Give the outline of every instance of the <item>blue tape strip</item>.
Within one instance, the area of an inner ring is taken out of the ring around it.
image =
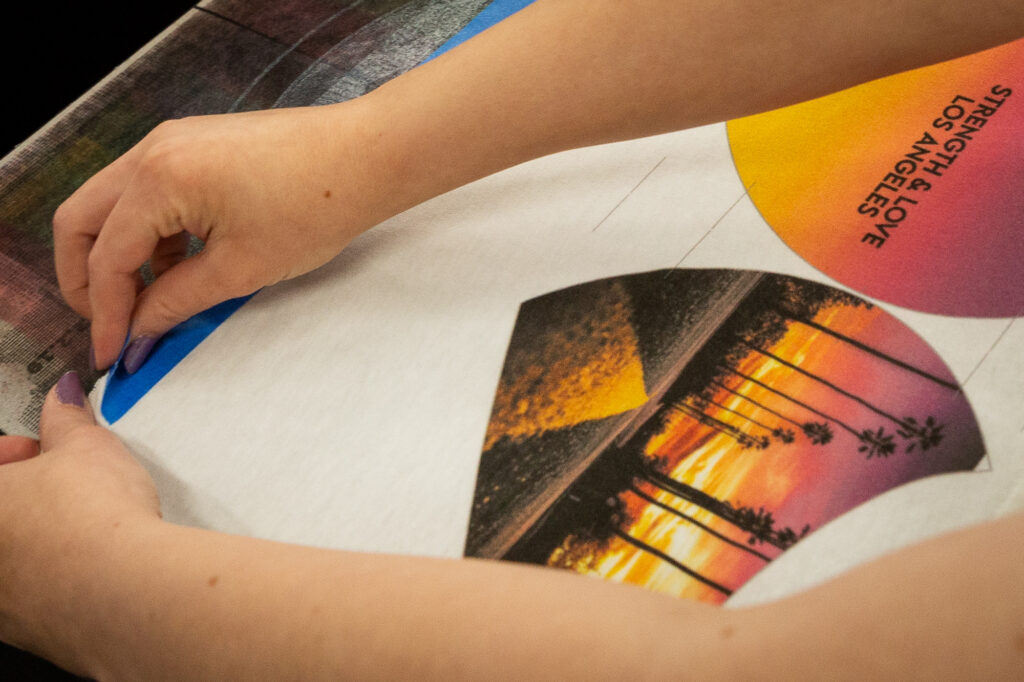
[[[101,413],[108,423],[114,423],[119,419],[161,379],[244,303],[252,296],[248,296],[224,302],[178,325],[159,340],[146,361],[135,374],[128,374],[122,369],[120,357],[108,375],[106,387],[101,404]],[[429,61],[460,44],[530,4],[534,0],[494,0],[461,30],[423,61]]]
[[[101,413],[108,423],[113,423],[119,419],[161,379],[232,314],[242,306],[252,296],[247,296],[226,301],[211,308],[176,326],[157,342],[147,359],[135,374],[125,373],[120,357],[108,375],[106,388],[101,403]]]
[[[457,46],[486,29],[531,4],[535,0],[495,0],[485,8],[460,31],[424,60],[424,63],[433,59]]]

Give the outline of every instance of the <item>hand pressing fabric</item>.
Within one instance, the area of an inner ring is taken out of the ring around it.
[[[901,70],[929,64],[1018,38],[1024,31],[1024,12],[1019,4],[995,0],[969,6],[949,0],[878,0],[857,4],[791,0],[777,6],[713,0],[645,0],[635,3],[539,0],[516,15],[436,59],[351,102],[328,106],[186,119],[163,124],[81,188],[60,207],[54,220],[57,269],[61,289],[73,309],[92,319],[93,358],[98,369],[110,367],[128,337],[127,370],[138,368],[156,338],[180,321],[219,302],[308,271],[326,262],[363,230],[411,206],[490,173],[555,151],[681,129],[794,103]],[[192,260],[182,261],[189,233],[207,242],[205,250]],[[138,268],[150,258],[157,281],[143,291]]]
[[[97,425],[77,374],[65,374],[47,396],[41,416],[40,441],[18,436],[0,436],[0,640],[37,653],[72,671],[83,672],[81,619],[74,611],[85,596],[75,590],[74,575],[83,573],[104,576],[105,552],[128,527],[160,519],[159,502],[152,480],[113,433]],[[118,578],[110,574],[110,587]]]
[[[45,400],[40,441],[0,437],[0,639],[44,655],[68,669],[100,679],[642,678],[646,679],[853,678],[1019,677],[1024,653],[1019,542],[1024,516],[1016,516],[906,549],[804,593],[763,607],[733,610],[669,599],[638,589],[505,562],[454,561],[330,551],[222,534],[163,522],[151,479],[111,433],[97,426],[76,377],[67,374]],[[57,271],[62,291],[74,309],[91,319],[96,367],[110,367],[128,337],[135,369],[157,337],[195,312],[323,265],[365,229],[421,201],[503,168],[556,151],[700,125],[799,101],[884,75],[981,49],[1024,36],[1024,9],[1008,1],[880,0],[857,3],[646,0],[629,3],[583,0],[541,0],[475,39],[352,102],[322,107],[192,118],[163,124],[67,199],[54,218]],[[200,255],[182,260],[189,234],[206,241]],[[144,289],[137,269],[150,259],[156,282]]]
[[[161,124],[131,150],[88,181],[61,206],[54,217],[56,268],[62,292],[73,309],[92,320],[94,360],[100,370],[113,364],[129,332],[131,369],[135,370],[156,338],[178,323],[226,299],[249,294],[259,288],[312,270],[338,253],[356,235],[380,219],[385,185],[369,162],[370,131],[360,120],[358,105],[331,108],[279,110],[177,120]],[[193,258],[185,259],[190,234],[206,242],[204,250]],[[156,277],[152,286],[143,290],[139,269],[148,260]]]
[[[1018,515],[925,542],[865,565],[816,588],[765,606],[733,610],[674,599],[635,587],[509,562],[401,557],[308,548],[184,527],[161,520],[153,482],[112,433],[96,425],[76,375],[69,374],[48,394],[42,416],[41,443],[14,436],[0,437],[0,639],[47,657],[68,670],[100,680],[405,679],[838,679],[1018,679],[1024,666],[1024,612],[1019,555],[1024,516]]]

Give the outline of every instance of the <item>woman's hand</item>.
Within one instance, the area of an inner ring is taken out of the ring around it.
[[[180,679],[605,678],[678,679],[682,665],[694,679],[781,678],[818,679],[842,675],[868,679],[1019,678],[1021,663],[1020,623],[1024,608],[1019,543],[1024,521],[1019,515],[922,543],[856,569],[842,577],[789,599],[754,609],[721,609],[553,570],[495,561],[458,561],[343,552],[295,546],[162,523],[152,480],[110,432],[96,425],[76,376],[67,374],[47,398],[42,415],[41,443],[18,437],[0,437],[0,639],[35,652],[72,671],[99,679]]]
[[[283,544],[183,527],[160,521],[157,495],[151,479],[112,433],[96,424],[77,377],[69,373],[47,397],[42,413],[41,442],[9,435],[0,440],[0,639],[49,659],[67,670],[97,679],[183,680],[447,678],[453,679],[621,676],[637,670],[651,674],[677,668],[680,654],[691,662],[715,637],[725,612],[558,572],[500,562],[460,561],[341,552]],[[656,664],[649,660],[654,640],[664,654]]]
[[[101,552],[127,527],[160,520],[158,495],[150,477],[111,432],[97,425],[77,375],[68,372],[46,398],[41,419],[41,441],[11,435],[0,437],[0,639],[43,655],[71,669],[78,668],[78,623],[73,606],[82,596],[72,588],[68,577],[79,571],[102,570]]]
[[[574,0],[536,3],[463,45],[355,100],[338,105],[184,119],[159,126],[138,145],[82,186],[58,211],[55,220],[57,267],[62,292],[75,310],[91,318],[96,368],[112,365],[127,335],[126,370],[136,369],[156,338],[176,323],[216,303],[308,271],[330,259],[358,233],[408,207],[497,170],[559,150],[658,133],[731,118],[806,99],[900,70],[935,62],[1019,37],[1024,29],[1024,12],[1005,0],[989,0],[978,6],[944,0],[878,0],[853,12],[840,5],[802,0],[751,9],[745,2],[651,0],[642,4]],[[201,255],[182,262],[188,233],[207,242]],[[158,278],[143,292],[137,269],[149,259]],[[899,34],[878,30],[878,16]]]
[[[125,358],[126,370],[135,371],[159,336],[181,321],[224,300],[251,293],[264,286],[308,272],[335,256],[352,238],[389,214],[377,170],[369,161],[370,134],[357,113],[362,104],[352,104],[199,117],[170,121],[157,127],[136,146],[85,183],[57,211],[54,220],[56,267],[61,290],[72,309],[91,319],[94,361],[98,369],[107,368],[115,361],[127,337],[131,344]],[[204,251],[192,258],[184,259],[190,234],[206,242]],[[157,280],[143,290],[139,269],[148,260]]]

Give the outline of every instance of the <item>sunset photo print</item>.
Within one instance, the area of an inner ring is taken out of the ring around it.
[[[465,555],[546,565],[718,604],[779,555],[830,520],[888,490],[928,475],[976,469],[984,460],[984,444],[970,405],[946,365],[916,333],[878,306],[836,288],[788,276],[737,270],[665,270],[593,281],[532,299],[520,306],[483,446],[465,549]]]

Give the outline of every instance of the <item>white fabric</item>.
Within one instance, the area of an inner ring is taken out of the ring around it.
[[[733,168],[723,124],[689,131],[560,154],[500,173],[421,205],[368,232],[320,272],[262,291],[207,339],[115,425],[115,430],[154,473],[169,520],[285,541],[339,548],[456,557],[462,554],[479,457],[495,391],[518,306],[527,299],[592,279],[669,267],[731,267],[780,272],[837,285],[791,252],[756,213]],[[932,477],[895,489],[818,530],[756,576],[732,599],[737,605],[774,598],[831,576],[851,565],[929,535],[1023,506],[1024,324],[928,315],[881,304],[930,342],[965,386],[991,454],[979,467],[993,470]]]

